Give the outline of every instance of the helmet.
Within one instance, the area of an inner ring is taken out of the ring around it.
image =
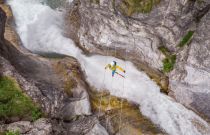
[[[115,66],[117,64],[116,61],[112,61],[110,64],[111,66]]]

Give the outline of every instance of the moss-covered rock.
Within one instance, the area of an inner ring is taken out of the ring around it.
[[[160,133],[162,135],[162,131],[157,127],[148,119],[140,113],[139,107],[135,105],[130,103],[126,100],[118,98],[114,96],[110,96],[109,93],[105,92],[101,92],[91,91],[90,93],[90,97],[93,110],[93,111],[98,113],[100,117],[101,122],[109,131],[110,132],[114,134],[119,133],[122,135],[130,135],[151,134],[151,135]]]
[[[122,0],[122,2],[120,6],[121,10],[125,15],[130,16],[134,13],[149,13],[155,5],[159,4],[160,2],[160,0]]]
[[[9,77],[0,77],[0,119],[3,120],[10,120],[10,119],[15,117],[19,119],[28,119],[33,121],[41,117],[42,114],[39,108],[36,104],[34,104],[32,100],[24,94],[18,84],[13,78]]]

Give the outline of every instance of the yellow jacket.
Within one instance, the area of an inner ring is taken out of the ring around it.
[[[119,66],[117,65],[111,66],[111,64],[107,64],[105,68],[105,69],[108,68],[113,71],[113,70],[117,70],[118,69],[123,72],[125,72],[125,70]]]

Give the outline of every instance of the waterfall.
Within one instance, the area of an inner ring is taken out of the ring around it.
[[[102,86],[106,89],[110,91],[111,94],[118,97],[125,98],[130,101],[134,102],[139,105],[139,110],[155,124],[161,127],[166,132],[171,135],[197,135],[210,134],[209,125],[201,118],[193,112],[189,110],[169,97],[161,93],[159,88],[143,71],[138,71],[134,65],[130,61],[125,61],[112,57],[108,56],[94,55],[89,57],[85,56],[79,48],[75,46],[74,42],[70,39],[65,37],[62,30],[64,15],[62,12],[51,8],[40,0],[8,0],[8,3],[11,7],[13,11],[16,23],[16,28],[22,42],[25,47],[35,53],[39,52],[46,53],[56,53],[63,54],[75,57],[80,63],[87,76],[88,83],[100,90]],[[123,90],[123,78],[116,76],[113,78],[111,77],[111,71],[105,71],[104,68],[107,63],[114,60],[117,61],[119,65],[126,65],[126,71],[125,87]],[[105,73],[105,79],[103,82],[103,75]],[[111,84],[112,78],[113,80],[113,84]],[[198,128],[202,126],[202,129]]]

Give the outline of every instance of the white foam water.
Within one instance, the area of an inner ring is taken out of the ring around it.
[[[95,55],[90,57],[86,57],[79,48],[77,48],[72,40],[62,35],[62,27],[64,19],[63,13],[59,11],[51,9],[49,6],[43,4],[43,0],[8,0],[8,3],[12,8],[17,26],[17,31],[25,47],[33,52],[53,53],[58,53],[68,55],[77,58],[86,74],[88,82],[99,90],[103,88],[108,89],[111,94],[128,100],[134,102],[139,105],[141,113],[150,119],[155,124],[159,126],[167,133],[171,135],[197,135],[210,134],[208,122],[206,122],[192,111],[187,109],[182,105],[176,102],[171,98],[161,93],[159,88],[144,72],[138,71],[132,63],[126,60],[126,62],[116,58],[108,56]],[[125,79],[117,75],[114,77],[111,76],[111,71],[104,69],[105,65],[114,60],[120,65],[126,69],[126,77]],[[105,72],[105,80],[103,78]]]

